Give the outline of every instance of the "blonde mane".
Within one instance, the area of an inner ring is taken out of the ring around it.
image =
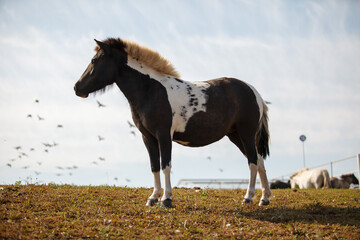
[[[128,56],[142,63],[160,73],[173,76],[180,79],[180,75],[169,61],[163,57],[157,52],[145,46],[140,45],[134,42],[120,39],[108,38],[103,42],[109,45],[116,48],[121,48],[127,52]],[[98,46],[94,49],[97,51],[100,50]]]
[[[309,168],[305,168],[301,169],[294,173],[290,176],[290,179],[292,179],[296,176],[306,171],[309,171]]]

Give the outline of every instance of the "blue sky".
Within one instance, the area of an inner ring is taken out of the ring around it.
[[[360,80],[360,3],[356,1],[134,1],[0,1],[0,184],[18,181],[69,183],[89,185],[111,184],[137,186],[152,186],[152,176],[146,150],[137,130],[135,138],[131,133],[127,123],[131,118],[127,100],[116,87],[102,95],[91,96],[85,100],[74,96],[73,87],[94,54],[94,38],[119,37],[132,40],[154,49],[171,61],[185,80],[205,80],[225,76],[239,78],[255,86],[264,99],[273,102],[270,106],[271,155],[265,162],[270,178],[293,172],[302,167],[302,147],[299,137],[302,133],[308,137],[305,146],[307,166],[313,166],[360,153]],[[186,148],[173,143],[173,186],[182,178],[248,178],[247,159],[225,138],[215,144],[200,148]],[[334,166],[334,175],[357,169],[356,160],[353,159]],[[43,143],[54,143],[60,143],[46,152]],[[97,108],[96,99],[105,104],[106,108]],[[26,153],[28,157],[19,158],[20,152]],[[98,135],[105,137],[104,141],[98,142]],[[13,148],[20,145],[22,149],[18,151]],[[46,119],[39,122],[37,115]],[[65,169],[75,165],[78,169]],[[106,161],[100,161],[98,157],[104,157]]]

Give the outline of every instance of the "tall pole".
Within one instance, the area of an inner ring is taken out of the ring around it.
[[[305,135],[301,135],[299,138],[302,143],[303,149],[303,161],[304,169],[306,167],[305,158],[305,150],[304,143],[306,139],[306,136]]]
[[[303,161],[304,169],[306,167],[305,158],[305,152],[304,145],[304,141],[302,142],[303,150]]]
[[[357,156],[358,168],[358,175],[360,179],[360,155],[358,152]],[[360,183],[359,185],[359,190],[360,188]]]

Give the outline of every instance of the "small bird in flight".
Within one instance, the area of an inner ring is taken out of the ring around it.
[[[101,107],[105,107],[107,106],[101,103],[97,100],[97,103],[99,108]]]
[[[101,157],[97,158],[101,161],[105,161],[105,158]]]
[[[132,128],[136,126],[129,121],[126,122],[128,123],[130,128]]]
[[[46,120],[44,118],[38,115],[37,116],[39,121]]]
[[[101,141],[105,140],[105,138],[99,135],[98,136],[99,141]]]

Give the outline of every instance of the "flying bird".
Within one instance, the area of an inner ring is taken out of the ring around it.
[[[27,157],[29,156],[25,153],[23,152],[22,152],[20,152],[21,155]]]
[[[97,158],[102,161],[105,161],[105,158],[101,157]]]
[[[130,134],[134,135],[135,137],[136,135],[135,131],[131,131]]]
[[[14,149],[19,150],[21,149],[21,146],[18,146],[14,147]]]
[[[126,182],[131,182],[131,180],[127,178],[126,179],[125,178]]]
[[[101,107],[105,107],[107,106],[101,103],[97,100],[97,103],[99,108]]]
[[[23,166],[25,167],[21,167],[24,169],[27,169],[31,166]]]
[[[97,165],[99,164],[95,161],[94,161],[90,163],[93,163],[91,164]]]
[[[128,123],[130,128],[132,128],[136,126],[129,121],[126,122]]]
[[[46,147],[51,147],[54,146],[48,143],[41,143]]]
[[[116,181],[118,181],[118,178],[116,177],[113,179]]]
[[[46,120],[44,118],[38,115],[37,116],[39,121]]]
[[[51,146],[55,147],[59,145],[59,143],[57,143],[54,141],[53,140],[53,145]]]
[[[35,99],[35,103],[39,103],[39,100],[37,99]]]
[[[29,114],[28,113],[27,118],[32,118],[32,116],[33,115]]]
[[[41,173],[42,172],[35,171],[36,176],[37,175],[40,175]]]
[[[222,172],[223,172],[223,169],[219,168],[219,171]]]
[[[37,162],[39,166],[43,163],[41,162]]]
[[[98,140],[101,141],[105,140],[105,138],[99,135],[98,136]]]
[[[30,151],[34,151],[35,149],[34,148],[30,148]]]
[[[212,159],[209,155],[207,158],[210,162]]]
[[[263,101],[267,104],[272,104],[272,103],[268,101]]]
[[[13,166],[9,163],[5,164],[9,167],[11,167]]]
[[[57,127],[58,128],[63,128],[63,125],[62,124],[58,124]]]
[[[56,166],[57,169],[63,170],[63,167],[59,166]]]

